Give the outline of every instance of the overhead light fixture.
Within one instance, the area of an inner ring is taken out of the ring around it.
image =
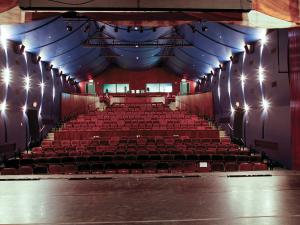
[[[206,26],[202,26],[202,30],[203,32],[207,32],[208,31],[208,27]]]
[[[67,25],[66,27],[67,31],[71,32],[73,29],[74,28],[70,25]]]

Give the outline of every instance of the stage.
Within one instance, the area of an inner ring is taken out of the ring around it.
[[[66,176],[62,175],[0,176],[0,224],[6,224],[143,224],[175,224],[228,225],[249,224],[265,225],[263,224],[280,225],[299,224],[300,216],[300,172],[288,171],[262,171],[256,172],[217,173],[174,175],[173,178],[170,174],[140,175],[75,175]]]

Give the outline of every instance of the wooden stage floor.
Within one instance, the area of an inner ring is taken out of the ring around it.
[[[149,225],[192,225],[196,224],[207,225],[300,225],[300,172],[288,171],[264,171],[258,172],[214,173],[176,177],[153,175],[141,175],[87,176],[83,175],[71,176],[0,176],[0,224],[98,224]],[[25,180],[29,177],[33,180]],[[250,175],[245,177],[239,175]],[[234,178],[227,175],[234,175]]]

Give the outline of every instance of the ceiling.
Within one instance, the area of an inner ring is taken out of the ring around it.
[[[22,42],[25,47],[25,51],[31,52],[41,56],[42,60],[50,62],[55,67],[79,81],[88,79],[92,75],[98,75],[110,65],[116,65],[126,69],[137,70],[143,70],[161,64],[166,65],[175,72],[180,75],[184,73],[191,79],[196,79],[218,66],[220,62],[227,61],[232,54],[244,51],[244,43],[260,40],[266,33],[266,29],[253,28],[249,28],[236,25],[231,25],[214,22],[196,22],[178,25],[175,30],[173,26],[161,27],[157,27],[153,31],[153,27],[143,27],[143,32],[140,32],[140,27],[132,27],[128,33],[128,26],[118,26],[117,31],[115,25],[106,23],[97,22],[88,18],[67,18],[62,14],[57,16],[22,24],[6,25],[1,25],[1,38],[5,38],[13,41]],[[101,39],[102,46],[93,45],[87,48],[84,44],[86,40],[96,35]],[[118,46],[113,44],[120,42],[124,45]],[[138,46],[129,46],[133,43],[139,43]],[[150,46],[142,47],[145,43],[150,43]],[[178,46],[183,43],[187,46]],[[106,27],[100,32],[101,27]],[[201,30],[207,26],[207,30]],[[155,43],[161,43],[157,46]]]

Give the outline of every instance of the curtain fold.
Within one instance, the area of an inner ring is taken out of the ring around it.
[[[254,0],[253,3],[253,9],[255,10],[280,19],[292,22],[299,23],[300,23],[300,10],[299,5],[300,7],[300,1],[298,0]]]
[[[290,97],[291,119],[291,132],[292,154],[292,158],[293,162],[292,165],[293,169],[300,170],[300,28],[293,28],[289,30],[289,65],[290,87]]]

